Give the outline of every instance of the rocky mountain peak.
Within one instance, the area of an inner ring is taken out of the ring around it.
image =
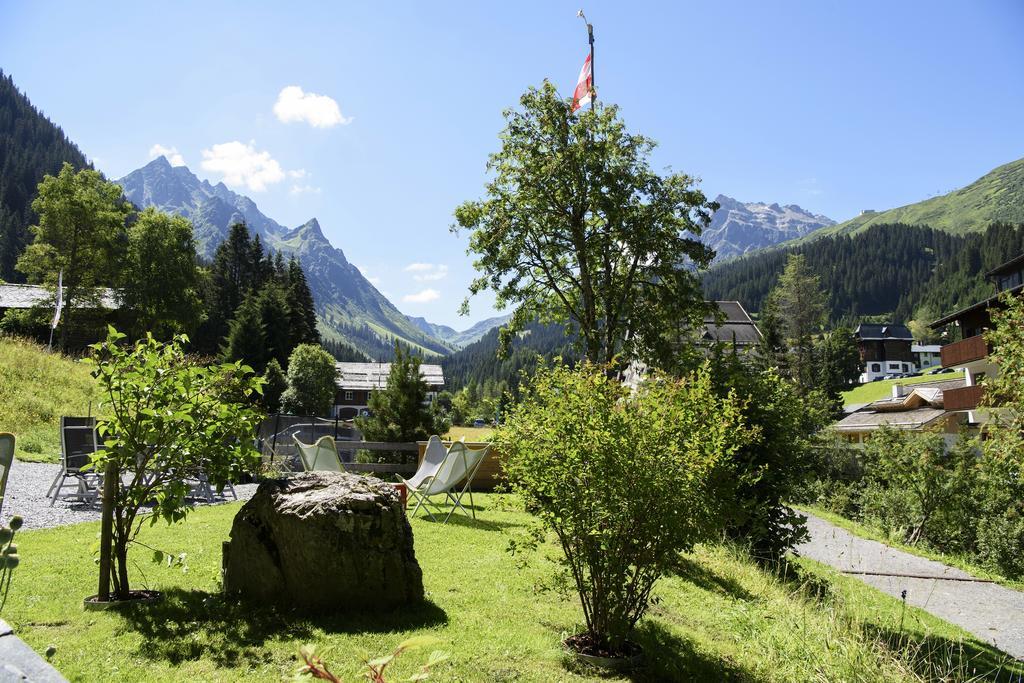
[[[822,215],[812,213],[794,204],[782,206],[774,202],[770,204],[762,202],[743,203],[731,197],[719,194],[715,201],[721,206],[713,216],[711,223],[701,236],[702,240],[714,249],[719,260],[741,255],[754,250],[774,245],[804,236],[820,228],[833,225],[834,221]]]

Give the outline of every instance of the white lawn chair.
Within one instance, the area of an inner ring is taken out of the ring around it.
[[[461,503],[461,496],[467,491],[477,470],[489,450],[489,446],[482,449],[469,449],[463,441],[452,443],[443,462],[434,474],[421,474],[419,470],[410,481],[401,478],[411,496],[416,498],[417,503],[413,511],[412,516],[422,507],[432,521],[436,519],[430,509],[432,506],[440,515],[444,511],[431,500],[432,496],[445,494],[445,499],[452,501],[452,507],[444,520],[445,524],[457,508],[469,517],[470,514]],[[461,482],[465,482],[461,489],[456,488]],[[475,508],[472,513],[475,520]]]
[[[14,459],[15,443],[15,439],[14,435],[7,433],[0,433],[0,512],[2,512],[3,505],[6,487],[10,470]]]
[[[293,436],[304,471],[324,471],[345,472],[344,468],[339,457],[335,440],[330,436],[323,436],[312,445],[301,442],[297,437]]]

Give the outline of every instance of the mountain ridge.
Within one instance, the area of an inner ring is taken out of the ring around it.
[[[716,251],[716,260],[725,260],[801,238],[821,229],[834,225],[835,221],[823,215],[810,212],[795,204],[781,206],[777,203],[753,202],[744,203],[720,193],[715,199],[720,208],[713,214],[710,225],[701,233],[701,240]]]
[[[121,185],[128,199],[143,208],[150,206],[188,218],[193,223],[199,254],[209,260],[233,223],[244,221],[252,233],[259,236],[265,247],[297,258],[304,269],[314,300],[321,332],[325,338],[345,341],[373,358],[387,357],[395,338],[428,355],[444,355],[452,349],[449,345],[419,328],[402,313],[348,261],[343,252],[328,241],[316,217],[294,228],[287,228],[263,214],[251,198],[234,192],[221,183],[213,184],[196,176],[185,166],[172,167],[167,159],[161,156],[115,182]]]

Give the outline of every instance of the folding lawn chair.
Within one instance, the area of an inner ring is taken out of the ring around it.
[[[59,496],[84,502],[95,503],[99,497],[101,478],[97,473],[82,470],[91,462],[91,454],[99,450],[95,418],[61,416],[60,421],[61,453],[61,467],[47,493],[47,497],[51,497],[51,508]],[[66,485],[72,485],[76,488],[73,493],[61,494]]]
[[[336,443],[332,436],[324,436],[317,440],[315,444],[305,444],[293,435],[293,436],[304,471],[324,471],[345,472],[339,456]]]
[[[452,501],[452,507],[444,520],[445,524],[457,508],[470,517],[470,513],[461,503],[462,495],[467,492],[478,468],[489,450],[489,445],[481,449],[471,449],[461,440],[451,445],[441,466],[432,474],[417,472],[410,481],[399,478],[405,484],[408,491],[417,501],[412,516],[422,507],[431,520],[436,520],[430,506],[440,514],[444,511],[430,498],[433,496],[445,494],[445,501]],[[456,488],[461,482],[465,482],[461,489]],[[475,508],[471,514],[475,520]]]
[[[0,433],[0,513],[2,513],[3,504],[8,477],[14,458],[15,444],[15,437],[9,433]],[[0,515],[0,520],[2,520],[2,515]]]

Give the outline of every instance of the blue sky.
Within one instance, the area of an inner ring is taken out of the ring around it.
[[[502,109],[515,104],[523,89],[548,77],[569,95],[587,48],[584,26],[575,15],[580,0],[503,3],[303,3],[301,11],[279,3],[32,3],[0,0],[0,66],[113,179],[146,163],[155,145],[175,150],[193,171],[214,181],[228,177],[269,216],[290,227],[317,216],[327,236],[405,312],[461,328],[492,313],[488,299],[473,302],[469,319],[456,315],[473,269],[462,238],[449,234],[453,207],[482,193],[487,155],[496,148]],[[596,76],[600,99],[617,102],[630,128],[658,140],[654,164],[699,176],[707,195],[727,194],[740,200],[794,203],[841,221],[866,208],[881,209],[906,204],[965,185],[996,166],[1024,156],[1024,2],[991,0],[982,2],[585,2],[597,38]],[[281,91],[292,96],[274,113]]]

